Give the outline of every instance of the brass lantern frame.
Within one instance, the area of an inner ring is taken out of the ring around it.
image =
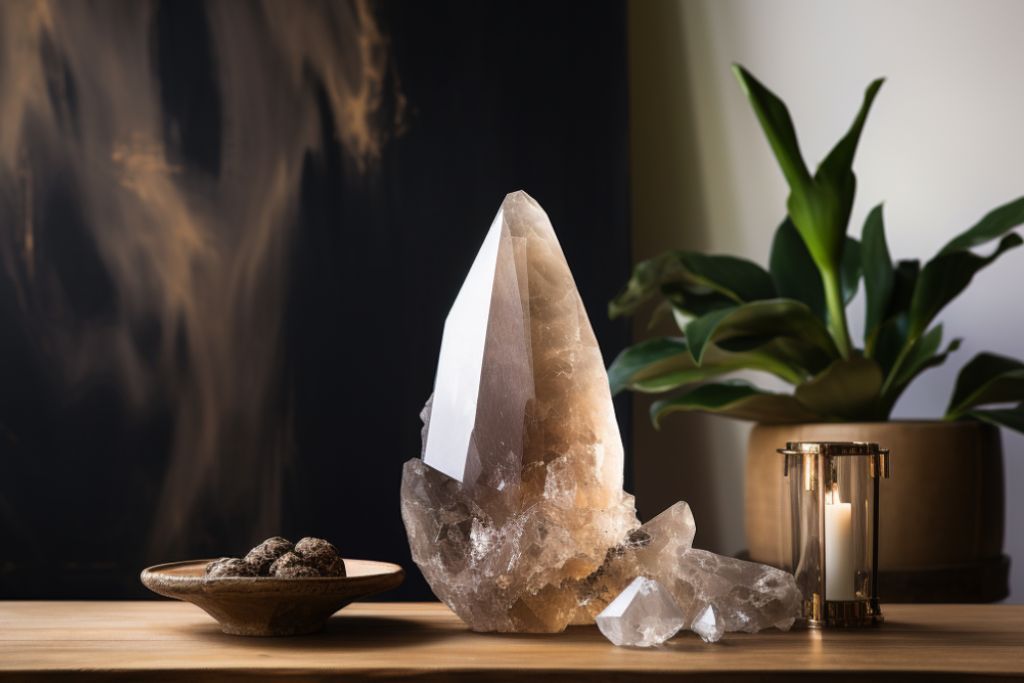
[[[797,469],[803,474],[803,492],[816,492],[816,510],[812,513],[818,515],[818,578],[813,590],[804,590],[804,620],[810,628],[837,627],[852,627],[876,625],[884,621],[878,597],[879,481],[892,475],[889,450],[873,442],[790,442],[776,451],[784,456],[784,477],[789,478],[792,469]],[[826,495],[838,482],[839,459],[849,457],[868,457],[868,473],[871,480],[871,584],[869,597],[851,600],[826,600],[826,552],[825,529]],[[804,509],[795,493],[796,489],[791,485],[792,525],[794,572],[800,564],[796,555],[805,551],[800,526]]]

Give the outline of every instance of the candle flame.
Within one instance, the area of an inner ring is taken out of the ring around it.
[[[826,504],[840,504],[841,502],[839,491],[838,482],[833,482],[829,491],[826,496]]]

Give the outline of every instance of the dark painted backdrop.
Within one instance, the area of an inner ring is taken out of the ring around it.
[[[296,448],[285,469],[282,533],[289,536],[320,535],[335,541],[348,556],[395,560],[410,569],[408,582],[390,598],[429,598],[429,591],[410,560],[399,513],[398,494],[402,462],[420,453],[418,412],[431,390],[444,317],[504,194],[520,188],[532,194],[551,216],[607,360],[627,343],[627,327],[607,321],[605,304],[626,277],[629,265],[625,11],[624,2],[465,2],[385,2],[373,6],[392,49],[394,66],[408,103],[406,132],[386,145],[377,171],[366,178],[352,175],[336,145],[305,165],[301,222],[294,241],[286,316],[286,380],[293,390]],[[137,597],[145,594],[137,580],[172,427],[170,415],[132,417],[115,384],[94,383],[82,392],[55,383],[32,351],[33,338],[16,327],[11,283],[4,280],[0,292],[0,598]],[[157,15],[165,109],[176,120],[185,153],[216,168],[217,111],[209,91],[210,56],[203,46],[203,13],[197,3],[167,2]],[[104,268],[81,232],[70,231],[54,253],[74,253],[66,274],[90,306],[104,306]],[[192,544],[190,556],[240,554],[255,539],[231,537],[230,530],[219,530]],[[619,404],[620,422],[629,413]]]

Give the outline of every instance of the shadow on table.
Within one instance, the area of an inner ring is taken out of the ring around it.
[[[431,627],[415,621],[382,617],[335,615],[328,621],[324,630],[309,635],[282,637],[252,637],[224,634],[215,623],[205,624],[201,627],[190,626],[189,631],[202,637],[236,646],[265,649],[310,650],[322,650],[395,648],[421,644],[450,635],[451,631]]]
[[[736,634],[728,634],[719,642],[711,644],[703,642],[698,636],[689,632],[683,632],[659,646],[649,648],[637,647],[626,647],[616,648],[626,652],[671,652],[689,654],[698,654],[743,648],[748,641],[745,637],[736,638]],[[596,626],[570,626],[563,633],[551,634],[482,634],[492,637],[520,641],[550,642],[557,641],[560,646],[569,645],[584,645],[596,643],[611,648],[615,648],[601,633]],[[765,642],[763,638],[759,641],[763,646]]]
[[[536,641],[540,642],[556,640],[561,644],[576,644],[599,643],[611,646],[610,642],[604,637],[596,626],[587,625],[585,626],[571,626],[561,633],[547,634],[523,633],[491,634],[481,634],[493,637],[521,641]],[[693,634],[687,633],[682,633],[655,649],[688,652],[694,652],[703,651],[710,647],[718,648],[733,645],[724,641],[711,645],[706,644]],[[649,648],[626,648],[626,649],[642,651]]]

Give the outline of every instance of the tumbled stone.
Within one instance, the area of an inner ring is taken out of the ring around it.
[[[724,634],[725,630],[725,623],[715,606],[709,603],[690,624],[690,630],[697,634],[704,641],[710,643],[714,643],[720,640]]]
[[[209,578],[220,578],[239,577],[256,576],[257,572],[250,564],[239,558],[221,558],[212,562],[208,563],[205,569],[205,576]]]
[[[297,574],[306,575],[305,570],[300,568],[308,569],[313,571],[316,576],[320,574],[315,568],[311,566],[301,557],[294,552],[286,552],[271,564],[269,571],[269,576],[284,577],[289,577]]]
[[[307,578],[320,577],[323,575],[315,568],[305,564],[292,564],[284,566],[280,566],[275,569],[271,575],[276,578]]]
[[[257,574],[265,576],[269,574],[269,569],[272,563],[283,554],[292,550],[294,546],[290,541],[281,537],[271,537],[250,550],[244,560],[256,569]]]
[[[294,552],[303,559],[304,563],[316,569],[321,576],[332,577],[342,577],[346,575],[345,564],[334,545],[323,539],[312,537],[306,537],[295,543]]]
[[[685,617],[670,594],[657,581],[643,577],[636,577],[595,619],[599,630],[614,644],[620,646],[650,647],[662,644],[677,633],[685,624]]]

